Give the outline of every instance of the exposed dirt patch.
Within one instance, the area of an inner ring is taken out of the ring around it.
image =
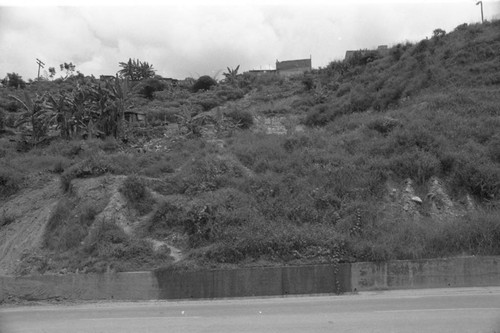
[[[0,275],[12,275],[24,251],[30,251],[40,247],[44,228],[53,209],[63,194],[60,188],[59,179],[55,177],[42,187],[26,189],[17,194],[2,204],[2,212],[6,215],[14,219],[14,222],[0,229]]]

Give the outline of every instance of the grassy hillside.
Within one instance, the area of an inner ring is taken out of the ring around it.
[[[413,44],[396,44],[385,54],[368,51],[360,52],[348,60],[334,62],[311,73],[289,79],[268,75],[258,77],[238,75],[205,91],[192,92],[189,85],[165,86],[152,93],[145,81],[126,100],[129,109],[146,113],[148,126],[126,125],[116,138],[81,140],[74,136],[65,140],[60,138],[60,129],[51,138],[48,130],[34,148],[32,138],[14,141],[11,126],[21,114],[21,107],[5,96],[20,91],[0,89],[4,133],[0,140],[0,201],[6,202],[58,175],[64,197],[47,224],[41,251],[44,270],[98,268],[110,263],[117,269],[136,269],[167,264],[166,254],[153,251],[152,239],[177,246],[184,254],[179,266],[221,266],[424,258],[468,254],[500,254],[500,21],[474,25],[460,25],[451,33],[436,29],[432,37]],[[119,190],[136,221],[133,233],[125,235],[114,220],[95,221],[105,207],[83,205],[75,194],[75,179],[126,175]],[[70,83],[39,82],[26,89],[31,93],[50,91],[55,94],[79,92]],[[8,214],[0,210],[0,226],[17,224]],[[95,123],[101,132],[106,130],[105,123]],[[81,81],[93,90],[98,84]],[[69,218],[74,211],[78,218]]]

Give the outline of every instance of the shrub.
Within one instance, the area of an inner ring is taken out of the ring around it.
[[[445,36],[446,35],[446,31],[442,29],[438,28],[433,31],[433,36],[431,36],[435,39],[439,39]]]
[[[212,109],[222,104],[223,101],[215,94],[206,92],[207,93],[202,93],[195,95],[190,98],[190,101],[194,104],[200,105],[201,106],[203,111],[207,111]]]
[[[121,228],[115,223],[111,221],[101,221],[92,229],[85,240],[83,250],[90,255],[98,257],[112,257],[114,248],[119,244],[127,242],[129,238]]]
[[[163,202],[158,208],[152,216],[147,222],[145,227],[147,232],[153,234],[158,237],[166,237],[170,232],[171,228],[179,227],[183,228],[183,221],[185,220],[186,214],[185,210],[183,208],[173,204],[169,202]]]
[[[7,75],[2,81],[2,82],[5,86],[14,88],[19,89],[23,89],[26,87],[26,83],[19,74],[13,72],[11,73],[7,73]]]
[[[374,99],[372,95],[368,92],[366,88],[365,88],[360,85],[356,85],[350,92],[349,101],[349,105],[350,111],[355,112],[360,112],[365,111],[373,105]]]
[[[213,191],[226,186],[229,181],[234,178],[238,178],[242,176],[241,168],[229,160],[219,158],[215,155],[209,155],[207,156],[199,157],[194,161],[190,162],[182,168],[180,177],[182,177],[184,193],[189,195],[193,195],[209,191]]]
[[[458,188],[463,188],[481,200],[490,200],[497,197],[500,193],[500,170],[496,164],[484,158],[476,157],[476,160],[467,160],[461,157],[457,162],[451,176],[453,185]]]
[[[162,125],[168,123],[174,123],[178,120],[176,116],[180,113],[178,108],[155,108],[147,111],[146,116],[147,123],[152,126]]]
[[[401,122],[393,118],[388,117],[384,117],[382,118],[377,118],[367,124],[367,127],[376,131],[384,135],[386,135],[392,131],[395,128],[402,125]]]
[[[150,211],[154,203],[154,201],[150,193],[144,183],[142,179],[136,175],[127,176],[120,188],[120,191],[131,205],[134,208],[142,215]]]
[[[347,248],[343,237],[335,232],[332,228],[326,227],[311,228],[307,225],[299,226],[276,223],[267,223],[259,221],[238,228],[229,230],[228,235],[207,252],[207,258],[220,263],[236,263],[248,260],[267,260],[285,262],[304,259],[309,263],[313,261],[322,262],[337,262],[346,259]],[[245,237],[251,235],[253,237]]]
[[[500,254],[500,246],[497,240],[500,235],[500,225],[498,221],[500,214],[499,210],[485,211],[481,210],[469,213],[463,217],[451,219],[441,223],[426,241],[427,257],[445,256],[454,255],[458,253],[470,255],[496,255]]]
[[[500,163],[500,134],[497,134],[493,136],[488,144],[487,148],[489,156],[491,160],[497,163]]]
[[[441,171],[441,162],[434,154],[420,150],[413,150],[398,154],[397,156],[392,157],[389,163],[388,161],[390,170],[400,177],[403,178],[409,178],[416,181],[417,184],[423,184],[429,180],[433,176],[439,175]]]
[[[350,58],[346,60],[347,64],[352,67],[357,66],[365,66],[369,63],[373,62],[381,57],[378,51],[364,50],[360,50],[355,52],[354,53]]]
[[[314,98],[300,98],[302,99],[297,99],[292,102],[291,107],[293,109],[297,109],[302,111],[306,111],[311,107],[315,105],[315,103]]]
[[[149,99],[153,99],[154,97],[154,93],[158,91],[162,91],[164,89],[164,85],[157,79],[152,78],[148,78],[140,83],[139,84],[136,88],[138,93],[144,97]]]
[[[453,30],[456,31],[464,31],[468,29],[468,24],[466,23],[464,23],[459,25]]]
[[[338,88],[337,93],[337,97],[341,97],[345,95],[351,91],[351,84],[349,83],[344,83]]]
[[[309,75],[304,75],[304,76],[302,79],[302,83],[304,86],[306,91],[310,91],[315,87],[313,78]]]
[[[110,153],[119,151],[120,145],[117,140],[113,137],[106,137],[105,139],[100,142],[99,147],[100,149],[109,154]]]
[[[240,98],[244,97],[245,93],[242,89],[233,87],[223,86],[224,88],[216,92],[217,96],[222,99],[228,101],[242,99]]]
[[[98,156],[94,155],[74,165],[67,169],[61,174],[60,178],[61,182],[61,186],[64,191],[69,191],[71,186],[71,181],[75,178],[81,178],[97,176],[102,175],[108,172],[112,172],[113,170],[107,163],[102,161]]]
[[[323,104],[318,104],[311,108],[306,116],[304,120],[304,124],[310,127],[319,126],[325,126],[326,124],[344,113],[339,109],[331,105]]]
[[[392,84],[386,84],[384,88],[380,89],[377,93],[376,98],[373,104],[374,108],[379,111],[384,110],[392,106],[397,106],[404,89],[404,85],[400,82],[395,82]]]
[[[239,127],[243,129],[247,129],[251,127],[254,123],[253,116],[249,111],[239,110],[240,109],[235,109],[226,114],[226,115],[234,121]]]
[[[293,152],[294,150],[299,149],[303,147],[307,147],[311,145],[311,140],[308,136],[302,135],[296,135],[286,138],[286,139],[283,144],[283,148],[289,153]]]
[[[51,142],[50,146],[46,148],[48,152],[53,155],[59,155],[68,158],[72,159],[79,155],[83,150],[81,141],[73,140],[70,141],[66,140],[57,140],[52,142]]]
[[[194,84],[192,88],[192,92],[197,92],[201,90],[210,90],[211,87],[217,85],[217,83],[214,79],[209,76],[205,75],[206,76],[201,76]]]
[[[43,244],[46,248],[60,252],[78,247],[83,239],[87,234],[88,225],[84,224],[81,224],[79,219],[75,217],[75,204],[68,199],[60,200],[50,217],[46,225],[43,236]]]
[[[420,42],[416,44],[411,53],[413,55],[414,55],[425,52],[426,51],[430,48],[430,44],[429,40],[425,39],[424,39],[420,41]]]
[[[6,126],[6,117],[5,113],[1,108],[0,111],[0,134],[3,131]]]
[[[23,175],[18,171],[12,168],[3,165],[0,169],[0,198],[9,196],[16,193],[21,187],[23,179]]]

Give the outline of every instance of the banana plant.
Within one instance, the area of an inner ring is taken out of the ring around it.
[[[56,113],[52,111],[47,102],[46,94],[41,96],[37,95],[33,98],[25,91],[23,100],[16,96],[10,94],[10,97],[14,99],[22,105],[25,111],[20,116],[15,123],[15,127],[19,127],[22,125],[29,124],[31,125],[32,139],[32,144],[36,146],[46,134],[50,126],[56,123],[57,117]]]
[[[122,80],[117,75],[114,83],[108,82],[106,84],[106,90],[110,103],[108,103],[107,108],[102,109],[103,111],[102,115],[105,127],[107,128],[107,135],[112,135],[116,138],[123,134],[124,113],[126,105],[130,96],[131,89],[129,80],[127,78]]]
[[[234,69],[230,69],[232,68],[227,67],[228,71],[227,73],[223,73],[226,79],[226,83],[227,82],[231,84],[235,84],[237,81],[238,72],[240,65],[239,65]]]
[[[62,93],[59,96],[55,97],[49,94],[47,98],[48,103],[50,108],[55,112],[56,116],[57,127],[59,128],[61,137],[68,139],[71,137],[72,129],[72,115],[69,98],[66,94]]]

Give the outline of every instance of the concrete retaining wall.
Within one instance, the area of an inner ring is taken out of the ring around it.
[[[350,290],[350,265],[345,263],[340,265],[317,265],[289,267],[266,267],[225,270],[177,271],[162,269],[152,272],[129,272],[110,274],[82,274],[48,275],[21,277],[0,277],[0,301],[12,296],[30,300],[40,300],[61,297],[67,299],[94,300],[106,299],[125,300],[182,299],[220,298],[252,296],[265,296],[295,294],[338,293]]]
[[[124,272],[126,273],[108,274],[78,274],[56,275],[47,275],[20,277],[0,277],[0,301],[6,298],[10,295],[24,299],[31,300],[35,300],[50,299],[60,297],[68,299],[93,300],[107,299],[130,300],[143,300],[156,299],[159,292],[157,280],[152,272]]]
[[[213,298],[239,297],[250,296],[263,296],[297,294],[338,293],[350,290],[350,264],[341,264],[339,265],[315,265],[284,267],[271,267],[249,268],[229,270],[187,271],[158,270],[155,272],[158,280],[160,291],[159,299]]]
[[[380,263],[372,263],[368,262],[354,263],[351,266],[351,286],[353,291],[361,291],[383,289],[441,288],[448,287],[500,286],[500,256],[488,256],[486,257],[464,257],[423,260],[410,260],[392,261]]]
[[[230,270],[179,271],[162,269],[152,272],[129,272],[97,275],[87,274],[49,275],[21,277],[0,277],[0,302],[10,296],[31,300],[39,300],[60,297],[68,299],[93,300],[107,299],[126,300],[224,298],[233,297],[331,293],[388,289],[432,288],[487,286],[500,286],[500,256],[468,257],[426,260],[394,261],[379,263],[332,264],[299,266],[247,268]]]

